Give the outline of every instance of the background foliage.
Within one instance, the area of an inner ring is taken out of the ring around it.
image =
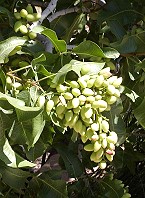
[[[33,40],[14,30],[14,25],[17,20],[14,16],[15,8],[19,11],[30,3],[37,12],[43,12],[52,1],[14,0],[0,0],[0,7],[0,113],[0,197],[51,197],[55,198],[59,197],[78,197],[119,198],[131,197],[136,198],[143,198],[145,189],[145,173],[144,169],[145,139],[145,110],[145,51],[144,47],[145,39],[145,0],[119,0],[95,1],[85,0],[58,0],[56,7],[50,13],[48,17],[31,27],[34,32],[37,33],[37,37]],[[90,161],[88,152],[83,150],[83,144],[79,137],[76,142],[71,129],[67,129],[65,133],[63,128],[57,122],[57,120],[51,120],[45,109],[37,106],[37,100],[40,95],[44,94],[47,99],[50,97],[50,83],[64,82],[68,72],[73,78],[74,72],[79,73],[79,67],[69,66],[67,65],[72,59],[81,61],[90,62],[90,65],[96,63],[101,66],[110,67],[113,74],[123,78],[124,91],[121,95],[121,99],[119,103],[115,104],[108,114],[111,128],[117,132],[119,139],[114,160],[109,164],[105,170],[98,169],[96,164]],[[57,12],[65,10],[63,15],[53,18]],[[75,11],[67,14],[67,10],[75,7]],[[21,64],[25,61],[26,65]]]

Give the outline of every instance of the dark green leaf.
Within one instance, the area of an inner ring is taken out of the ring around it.
[[[63,37],[66,41],[68,44],[72,36],[75,32],[75,30],[76,32],[81,25],[82,29],[86,22],[85,15],[86,14],[81,14],[83,13],[80,14],[75,17],[73,22],[69,28],[67,29],[66,30],[65,36]]]
[[[110,47],[105,47],[102,49],[104,54],[106,58],[110,58],[114,59],[118,58],[120,54],[119,53],[118,51]]]
[[[13,16],[11,12],[7,9],[1,6],[0,7],[0,14],[4,14],[8,16],[9,20],[9,23],[12,28],[13,26],[13,19],[12,21],[13,17]]]
[[[134,111],[134,116],[135,116],[137,120],[142,126],[143,127],[145,128],[145,121],[144,123],[145,117],[145,110],[144,112],[145,104],[145,97],[142,102]]]
[[[124,94],[132,100],[132,102],[135,102],[138,97],[139,99],[139,95],[138,95],[132,90],[126,87],[124,91]]]
[[[4,117],[0,116],[0,135],[1,133],[0,140],[0,152],[1,160],[5,162],[8,166],[16,168],[17,167],[24,167],[28,166],[29,167],[33,167],[34,165],[34,164],[24,159],[15,153],[12,148],[11,145],[10,145],[8,140],[5,136],[5,130],[3,118]]]
[[[83,168],[81,162],[76,154],[70,150],[69,151],[65,145],[56,145],[56,149],[62,158],[64,162],[66,169],[69,175],[69,177],[76,177],[74,178],[80,177],[83,173]]]
[[[3,159],[6,164],[10,167],[16,168],[17,167],[32,167],[36,165],[24,159],[14,152],[7,139],[5,137],[5,141],[3,145],[1,144],[2,151],[0,148],[1,152],[0,150],[1,155],[1,159]],[[7,160],[4,160],[5,157],[6,156],[10,162],[11,163],[7,162]],[[1,142],[2,144],[2,140],[1,138]],[[3,156],[4,154],[5,156]]]
[[[43,121],[43,116],[44,115],[40,114],[39,115],[32,119],[32,120],[30,119],[26,121],[21,122],[17,122],[17,120],[14,124],[12,129],[11,127],[11,131],[9,135],[10,136],[13,143],[18,144],[16,143],[23,144],[27,144],[29,149],[35,145],[35,144],[38,140],[43,130],[45,123],[44,119]]]
[[[42,156],[48,147],[48,144],[44,143],[41,137],[40,137],[38,141],[36,142],[35,146],[31,148],[27,151],[26,150],[26,155],[29,160],[34,161],[39,157]]]
[[[17,169],[11,168],[7,166],[1,161],[0,162],[0,172],[2,176],[2,181],[6,184],[10,186],[10,187],[18,190],[19,191],[20,191],[25,188],[25,184],[27,180],[26,179],[31,175],[28,172],[20,170],[21,169]]]
[[[145,31],[143,31],[137,34],[130,35],[126,35],[120,40],[114,43],[111,43],[111,47],[112,47],[119,51],[119,53],[123,54],[132,53],[144,53],[144,49],[145,35]]]
[[[121,112],[123,111],[123,107],[121,102],[119,99],[118,102],[111,106],[111,110],[109,112],[105,113],[106,116],[109,120],[110,125],[110,129],[111,131],[115,131],[117,133],[119,140],[118,138],[118,143],[117,143],[118,145],[122,144],[125,140],[126,136],[126,131],[125,124],[122,117],[121,116]]]
[[[122,198],[122,197],[124,193],[124,188],[121,186],[122,182],[122,181],[108,177],[107,176],[104,180],[103,178],[103,182],[102,180],[100,184],[102,190],[101,193],[102,194],[101,198]]]
[[[67,196],[66,185],[64,181],[60,180],[53,180],[46,174],[44,175],[43,175],[39,177],[34,177],[30,182],[30,188],[34,195],[36,192],[37,196],[37,197],[46,198],[46,197],[59,198],[66,198]]]
[[[133,9],[132,5],[131,4],[130,0],[123,1],[113,0],[109,2],[108,2],[104,9],[102,9],[99,13],[97,17],[97,20],[99,24],[104,23],[102,22],[106,21],[108,26],[110,26],[110,29],[115,36],[119,39],[123,37],[125,35],[126,31],[124,27],[125,25],[129,24],[133,24],[136,17],[138,17],[142,18],[142,14]]]

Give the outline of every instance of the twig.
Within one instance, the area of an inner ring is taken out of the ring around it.
[[[34,81],[33,81],[22,79],[14,75],[10,72],[8,72],[7,75],[14,79],[15,79],[21,83],[27,83],[31,85],[31,86],[35,86],[36,87],[44,93],[44,90],[41,88],[43,87],[41,87]]]
[[[58,0],[50,0],[52,1],[48,4],[47,8],[42,12],[41,20],[40,18],[39,23],[40,25],[46,17],[47,18],[48,15],[53,12],[56,7]]]
[[[50,78],[51,77],[56,75],[57,74],[53,74],[49,76],[47,76],[42,78],[35,82],[38,83],[42,81]]]
[[[52,53],[53,47],[51,42],[46,36],[39,34],[37,34],[37,39],[44,45],[46,53],[47,52],[48,52]]]
[[[67,45],[67,49],[70,50],[71,50],[77,46],[75,45]]]
[[[29,65],[21,68],[19,68],[18,69],[11,71],[8,72],[12,74],[13,73],[15,73],[25,69],[30,68],[33,66]]]
[[[59,17],[60,16],[62,16],[70,13],[77,12],[81,9],[77,7],[72,7],[74,8],[69,8],[62,10],[59,11],[55,13],[50,16],[47,17],[48,21],[51,22],[55,19]]]
[[[33,23],[31,28],[35,27],[33,26],[41,25],[44,19],[47,18],[48,15],[53,12],[56,7],[58,0],[51,0],[51,1],[46,8],[42,13],[41,18],[38,22]],[[43,35],[38,34],[37,37],[38,40],[42,43],[43,43],[45,47],[45,51],[48,52],[52,53],[53,47],[51,42],[48,38]]]

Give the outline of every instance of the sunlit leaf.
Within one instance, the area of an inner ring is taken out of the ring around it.
[[[6,58],[7,58],[10,52],[16,47],[22,45],[26,42],[26,39],[22,37],[13,37],[9,38],[5,40],[0,42],[0,63],[4,63]]]
[[[66,76],[69,71],[73,71],[74,72],[79,76],[81,76],[80,72],[82,67],[82,66],[87,65],[88,67],[88,64],[90,68],[90,72],[87,74],[95,73],[93,74],[98,74],[99,71],[104,67],[105,63],[103,62],[104,63],[88,62],[83,62],[75,60],[71,60],[70,63],[67,64],[62,67],[58,72],[54,78],[52,82],[55,84],[63,83],[65,80]]]
[[[19,120],[22,121],[31,119],[35,117],[42,111],[41,108],[37,107],[32,107],[24,106],[23,103],[25,103],[21,100],[14,98],[2,93],[0,93],[0,100],[6,100],[14,107],[15,107],[17,115]]]
[[[66,44],[64,40],[58,40],[56,33],[52,30],[50,29],[46,29],[40,33],[43,34],[49,38],[57,51],[60,52],[65,52],[66,50]]]

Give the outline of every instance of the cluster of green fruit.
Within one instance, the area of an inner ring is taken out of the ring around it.
[[[81,77],[78,78],[77,81],[67,81],[62,84],[57,85],[54,89],[54,95],[51,99],[46,102],[46,112],[53,112],[57,118],[62,124],[62,126],[71,128],[76,132],[80,134],[83,143],[86,143],[89,139],[90,143],[84,146],[85,151],[92,151],[90,158],[93,162],[99,163],[99,167],[103,170],[106,166],[106,160],[112,161],[115,153],[115,145],[117,142],[118,138],[116,133],[109,130],[109,123],[107,117],[103,116],[103,112],[111,110],[111,105],[115,103],[120,96],[120,91],[119,89],[123,79],[116,76],[111,75],[109,67],[103,69],[97,74],[93,74],[89,73],[90,67],[86,68],[86,64],[81,70]],[[45,102],[45,97],[43,100],[41,95],[39,99],[39,106],[43,106]]]
[[[14,30],[15,32],[19,32],[19,31],[23,34],[28,36],[31,39],[35,39],[37,35],[36,33],[30,30],[29,29],[30,25],[34,22],[38,21],[41,17],[41,14],[36,12],[37,13],[34,13],[33,8],[31,5],[32,4],[28,4],[26,8],[27,9],[21,9],[20,12],[14,12],[14,15],[17,20],[15,24],[14,25]]]
[[[13,81],[11,77],[9,76],[7,76],[6,79],[6,89],[9,90],[15,90],[17,94],[18,92],[19,94],[19,91],[23,89],[23,87],[21,83],[16,81]]]

